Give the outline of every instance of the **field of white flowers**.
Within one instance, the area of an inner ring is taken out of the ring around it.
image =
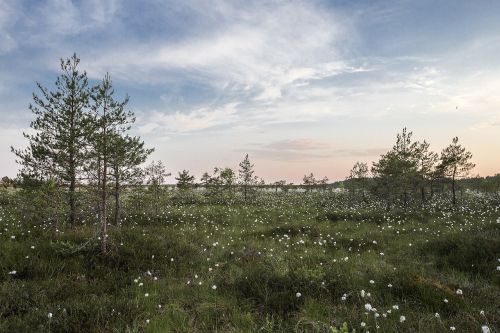
[[[438,197],[424,207],[386,211],[384,205],[373,199],[354,202],[343,194],[302,193],[276,194],[268,193],[250,205],[232,204],[166,204],[158,214],[137,210],[126,213],[121,227],[109,226],[110,253],[106,256],[100,254],[97,227],[92,222],[71,228],[57,228],[47,221],[39,221],[20,214],[13,203],[0,205],[0,332],[335,332],[345,323],[344,332],[500,332],[500,206],[488,197],[467,195],[455,209]]]

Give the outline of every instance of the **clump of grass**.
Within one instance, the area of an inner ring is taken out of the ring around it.
[[[495,266],[498,262],[498,255],[500,252],[500,239],[491,237],[481,237],[475,236],[467,237],[463,235],[452,235],[442,239],[436,239],[429,242],[421,248],[422,255],[430,256],[438,269],[443,271],[456,270],[487,279],[491,279],[499,274],[495,270]]]

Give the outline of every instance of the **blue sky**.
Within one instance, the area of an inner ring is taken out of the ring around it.
[[[17,167],[8,146],[25,146],[21,132],[28,129],[32,116],[27,108],[37,81],[51,88],[59,71],[59,59],[77,52],[91,80],[98,80],[109,70],[119,94],[131,96],[130,108],[138,115],[134,132],[156,149],[153,158],[163,160],[172,173],[187,168],[197,176],[215,166],[235,167],[247,152],[256,166],[257,174],[268,181],[282,179],[298,182],[305,173],[313,172],[319,177],[342,180],[356,160],[370,162],[392,146],[396,133],[406,126],[420,139],[427,139],[438,153],[456,136],[474,155],[475,173],[486,175],[500,172],[500,111],[500,1],[204,1],[56,0],[40,1],[0,0],[0,174],[15,175]]]

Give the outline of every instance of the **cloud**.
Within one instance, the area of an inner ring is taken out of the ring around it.
[[[109,69],[122,79],[155,82],[174,74],[218,87],[230,85],[238,88],[238,93],[250,91],[256,100],[280,99],[282,90],[288,85],[296,82],[312,80],[336,74],[348,67],[335,52],[335,48],[345,37],[345,28],[333,14],[323,11],[312,3],[294,2],[289,3],[273,2],[263,5],[260,1],[235,4],[228,3],[210,8],[205,8],[204,18],[217,17],[217,22],[209,22],[208,26],[200,23],[202,30],[191,31],[187,37],[176,41],[158,39],[104,52],[89,53],[94,60],[88,73],[101,75],[105,69]],[[171,15],[167,11],[166,20]]]
[[[446,78],[442,72],[438,68],[426,66],[422,68],[414,67],[413,72],[409,74],[407,79],[404,81],[402,83],[403,88],[411,89],[419,91],[426,93],[430,95],[439,95],[443,93],[441,88]]]
[[[37,7],[31,15],[31,18],[37,20],[36,24],[43,26],[44,30],[39,32],[44,34],[59,35],[70,35],[101,29],[112,20],[119,8],[119,0],[93,0],[78,2],[67,0],[48,0]]]
[[[12,32],[10,30],[16,21],[18,16],[18,9],[16,6],[15,2],[9,1],[0,1],[0,55],[9,52],[17,47],[17,43],[13,36]]]
[[[168,92],[163,92],[162,96],[172,95],[171,90],[177,94],[194,95],[198,92],[212,91],[210,95],[200,102],[210,106],[199,110],[193,110],[197,106],[184,103],[172,116],[167,98],[164,108],[156,107],[153,113],[162,123],[171,122],[178,124],[169,130],[181,132],[211,128],[227,121],[216,117],[225,118],[226,114],[217,110],[226,104],[234,104],[238,118],[248,123],[262,122],[271,123],[295,121],[316,121],[322,117],[334,114],[330,95],[327,100],[316,103],[298,103],[299,96],[307,96],[306,90],[316,82],[344,74],[361,72],[369,69],[348,62],[339,50],[349,43],[348,36],[351,32],[348,22],[315,2],[275,2],[263,3],[259,1],[229,2],[214,2],[209,6],[203,2],[187,1],[173,10],[168,4],[158,8],[166,21],[177,19],[173,15],[184,15],[191,19],[198,18],[182,34],[182,38],[165,38],[160,35],[145,41],[130,40],[122,46],[103,50],[89,50],[81,57],[93,59],[85,66],[91,78],[100,78],[106,71],[110,71],[116,80],[133,85],[167,86]],[[143,130],[152,130],[153,125],[144,125]]]
[[[237,103],[231,103],[218,108],[214,108],[204,107],[187,112],[181,112],[177,111],[172,114],[166,114],[162,112],[154,112],[144,119],[139,119],[138,124],[139,132],[145,134],[155,132],[158,134],[167,133],[183,133],[203,130],[218,126],[226,125],[235,122],[237,118],[236,113]]]
[[[297,151],[312,150],[325,149],[330,146],[326,143],[306,138],[301,138],[299,139],[287,139],[273,142],[264,146],[267,148],[273,150],[280,150]]]
[[[485,129],[494,128],[500,127],[500,117],[497,117],[493,119],[480,122],[479,122],[475,124],[470,128],[473,130],[481,130]]]
[[[356,158],[375,157],[380,155],[388,150],[384,148],[350,148],[334,149],[331,144],[324,142],[308,138],[300,138],[296,139],[287,139],[274,141],[269,143],[253,144],[245,149],[238,149],[242,152],[251,153],[257,157],[263,159],[279,161],[298,162],[324,160],[329,160],[337,158]]]
[[[332,151],[333,155],[337,156],[356,157],[370,157],[379,156],[387,152],[389,150],[386,148],[367,148],[365,149],[339,149]]]

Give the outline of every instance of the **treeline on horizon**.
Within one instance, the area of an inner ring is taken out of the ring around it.
[[[107,226],[111,220],[117,226],[121,221],[122,194],[131,200],[144,203],[144,197],[152,202],[152,211],[156,214],[160,213],[165,181],[170,175],[161,161],[153,162],[147,166],[143,166],[154,149],[146,147],[140,137],[132,136],[130,130],[135,121],[134,113],[127,110],[128,96],[121,100],[116,99],[111,76],[107,73],[97,85],[90,85],[86,73],[78,68],[80,60],[75,54],[67,60],[61,59],[61,71],[52,90],[37,83],[39,92],[33,94],[33,102],[28,106],[35,118],[30,125],[34,134],[23,134],[28,141],[27,149],[11,148],[21,167],[17,180],[2,178],[3,187],[14,186],[21,188],[26,202],[44,212],[47,219],[52,220],[57,227],[68,224],[74,226],[94,216],[101,228],[102,251],[106,252]],[[342,188],[352,201],[374,199],[384,203],[388,211],[397,207],[423,206],[437,195],[447,195],[452,206],[457,206],[457,191],[466,188],[492,193],[498,197],[500,192],[500,175],[483,178],[468,178],[475,164],[471,162],[472,154],[459,144],[457,136],[440,154],[431,151],[428,141],[414,141],[411,132],[405,128],[397,136],[395,145],[370,167],[366,162],[356,162],[345,181],[330,183],[327,177],[316,179],[312,173],[304,176],[301,186],[308,193],[328,192],[335,187]],[[205,172],[197,185],[194,176],[184,169],[175,177],[179,191],[174,196],[178,203],[196,203],[199,197],[192,189],[198,186],[204,187],[203,198],[215,203],[238,203],[249,204],[255,201],[259,188],[272,186],[276,193],[287,193],[294,185],[283,180],[268,183],[254,175],[254,167],[247,154],[239,166],[238,172],[230,168],[214,168],[212,173]],[[134,186],[140,184],[148,185],[140,187]]]

